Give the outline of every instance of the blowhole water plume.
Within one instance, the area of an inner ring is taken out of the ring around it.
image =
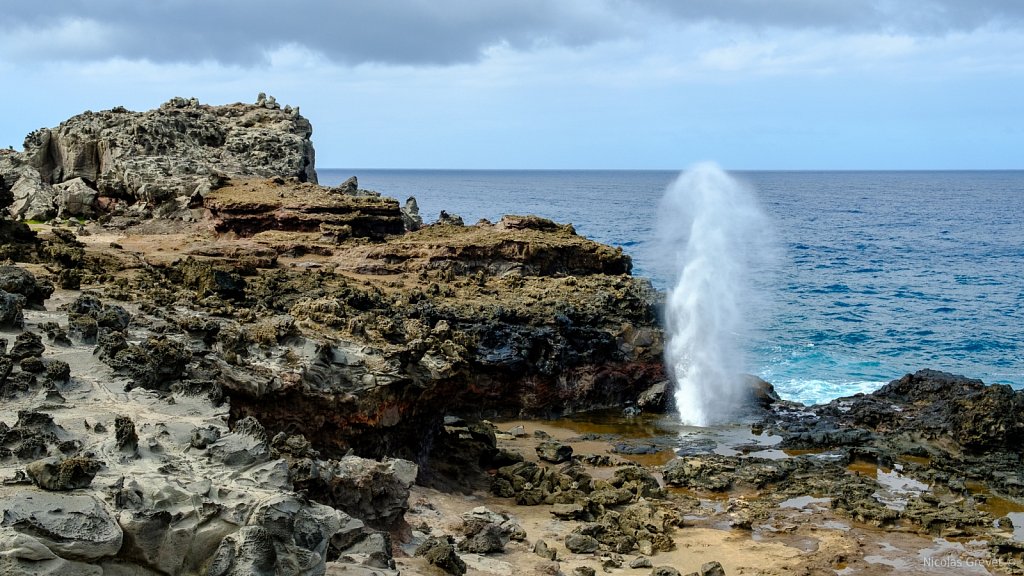
[[[667,189],[659,210],[659,240],[667,259],[672,263],[674,283],[667,295],[665,310],[666,343],[665,352],[666,367],[675,386],[675,403],[682,422],[687,425],[704,426],[728,422],[735,417],[746,396],[744,345],[754,292],[751,288],[751,269],[768,255],[769,238],[767,222],[751,189],[733,178],[713,163],[701,163],[685,172]]]

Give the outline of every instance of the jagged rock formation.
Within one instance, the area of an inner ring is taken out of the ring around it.
[[[203,202],[217,232],[232,232],[245,236],[273,230],[305,233],[316,232],[336,243],[351,237],[369,237],[381,239],[388,235],[400,234],[404,231],[402,216],[397,201],[363,191],[320,187],[313,184],[291,183],[279,180],[245,180],[231,183],[207,194]]]
[[[119,373],[101,362],[117,364],[117,355],[131,350],[125,339],[145,342],[164,321],[128,304],[130,311],[92,296],[59,292],[45,303],[51,310],[27,310],[26,331],[19,333],[10,349],[0,341],[0,511],[0,572],[71,574],[132,573],[151,574],[323,574],[327,563],[345,555],[357,570],[364,561],[378,569],[391,563],[390,548],[381,548],[381,532],[401,523],[416,470],[414,463],[397,460],[382,463],[351,456],[338,461],[320,458],[303,439],[283,436],[272,441],[260,423],[244,418],[229,430],[221,397],[210,393],[217,384],[199,379],[181,381],[185,368],[161,374],[175,384],[132,388],[132,379],[145,379],[152,370],[167,365],[166,355],[132,356],[141,369]],[[55,333],[73,318],[90,318],[97,322],[99,350],[79,335],[45,343],[36,331]],[[23,293],[36,294],[34,275],[6,270],[5,278],[18,278]],[[316,502],[296,492],[301,489],[316,495]]]
[[[0,571],[42,570],[57,573],[132,572],[170,574],[321,573],[333,561],[392,570],[390,532],[401,529],[412,482],[451,475],[468,487],[479,481],[457,477],[510,462],[494,448],[494,432],[444,415],[550,415],[632,403],[653,383],[664,380],[654,292],[649,283],[631,277],[629,257],[543,218],[518,216],[467,227],[456,217],[422,228],[415,207],[360,189],[355,178],[334,189],[316,185],[308,121],[263,96],[257,105],[206,106],[176,98],[155,111],[86,113],[28,137],[25,153],[0,155],[0,197],[18,217],[97,216],[79,230],[46,225],[31,255],[35,264],[0,268],[0,319],[5,329],[22,330],[0,353],[0,508],[23,511],[0,524],[0,542],[19,551],[0,557]],[[46,503],[74,496],[52,520],[62,527],[88,525],[98,529],[60,532],[58,544],[39,536],[59,530],[32,524],[32,502]],[[502,527],[479,526],[468,551],[499,550],[511,535]],[[130,213],[115,225],[109,217]]]
[[[238,103],[219,106],[202,105],[194,99],[174,98],[157,109],[145,112],[132,112],[120,107],[100,112],[86,112],[65,121],[57,127],[40,129],[26,136],[23,154],[7,152],[0,157],[0,173],[13,193],[12,214],[18,219],[44,220],[57,216],[91,216],[97,210],[105,213],[116,209],[119,203],[133,204],[139,202],[154,208],[174,201],[184,208],[221,183],[225,177],[283,177],[313,183],[317,181],[310,123],[295,110],[264,98],[255,105]]]

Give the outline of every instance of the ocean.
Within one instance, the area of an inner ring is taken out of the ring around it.
[[[745,370],[772,382],[782,397],[811,404],[874,389],[909,372],[928,367],[1024,389],[1024,171],[776,172],[731,172],[733,177],[753,188],[770,223],[763,236],[776,247],[777,256],[752,272],[758,297],[750,316]],[[634,275],[647,277],[661,290],[674,284],[673,272],[654,248],[659,200],[679,173],[675,171],[599,171],[319,169],[320,183],[335,186],[354,174],[363,187],[401,200],[415,195],[425,222],[435,221],[441,210],[460,215],[469,225],[483,218],[496,222],[504,214],[535,214],[574,225],[579,234],[623,249],[634,258]]]

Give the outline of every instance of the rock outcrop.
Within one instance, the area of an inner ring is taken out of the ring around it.
[[[400,234],[404,231],[402,215],[396,200],[365,192],[320,187],[313,184],[290,183],[278,178],[277,180],[246,180],[234,182],[209,193],[204,198],[203,205],[209,213],[216,232],[233,232],[243,236],[251,236],[260,232],[281,231],[304,233],[319,233],[322,238],[333,243],[339,243],[351,237],[366,237],[382,239],[386,236]]]
[[[391,534],[404,534],[410,488],[416,480],[469,490],[486,481],[483,469],[510,465],[522,458],[496,450],[494,431],[472,420],[487,415],[556,415],[631,402],[664,377],[654,289],[629,275],[631,261],[622,251],[579,237],[571,227],[528,215],[468,227],[455,217],[423,227],[413,200],[406,204],[360,189],[355,177],[335,189],[316,185],[308,121],[264,96],[257,105],[206,106],[178,98],[153,111],[86,113],[26,138],[26,152],[0,154],[0,203],[22,218],[89,217],[81,226],[43,225],[29,265],[0,266],[0,323],[20,333],[0,344],[0,509],[24,511],[5,515],[0,540],[20,551],[0,557],[0,569],[23,570],[29,561],[55,573],[102,573],[323,574],[329,561],[382,571],[393,570]],[[524,535],[504,517],[467,518],[460,550],[473,555],[496,552]],[[32,505],[63,499],[47,522],[98,527],[93,534],[62,533],[42,526]],[[445,569],[459,572],[458,554],[440,541],[430,557]],[[593,496],[595,503],[635,499],[623,483]]]
[[[120,204],[141,204],[153,208],[173,203],[184,209],[229,177],[280,177],[315,183],[317,179],[310,124],[295,108],[283,107],[264,97],[255,104],[202,105],[195,99],[174,98],[154,110],[136,113],[120,107],[100,112],[86,112],[65,121],[57,127],[38,130],[26,136],[23,153],[6,153],[0,156],[0,172],[13,198],[10,210],[17,219],[46,220],[55,216],[91,216],[97,212],[111,212]]]

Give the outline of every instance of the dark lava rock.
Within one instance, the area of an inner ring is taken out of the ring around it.
[[[24,328],[24,319],[22,310],[25,303],[25,298],[19,294],[12,294],[0,289],[0,329],[20,328]]]
[[[415,550],[415,556],[422,556],[431,564],[452,575],[461,576],[466,573],[466,565],[457,554],[451,535],[443,538],[437,537],[430,537]]]
[[[40,357],[36,356],[30,356],[30,357],[23,359],[20,364],[21,369],[26,372],[36,373],[37,374],[45,371],[46,367]]]
[[[52,295],[54,287],[49,281],[37,279],[35,275],[25,269],[11,265],[0,265],[0,290],[10,293],[23,295],[28,306],[41,307],[46,299]]]
[[[97,320],[92,315],[69,313],[69,327],[68,332],[70,337],[84,344],[96,344],[99,328]]]
[[[70,380],[71,374],[70,365],[65,361],[54,359],[50,359],[45,362],[46,377],[55,383],[65,383]]]
[[[87,457],[77,457],[62,459],[54,457],[35,461],[28,464],[25,470],[34,483],[41,488],[54,491],[70,490],[88,487],[102,465],[98,461]]]
[[[128,416],[117,416],[114,423],[115,429],[115,438],[116,446],[123,452],[136,453],[138,448],[138,438],[134,423]]]
[[[193,354],[183,342],[164,336],[152,336],[140,345],[128,344],[119,338],[111,336],[109,340],[98,347],[100,359],[113,368],[117,373],[129,375],[132,379],[131,387],[138,386],[149,389],[160,390],[169,390],[171,385],[183,377],[188,364]],[[110,357],[110,352],[115,349],[119,350]]]
[[[545,461],[553,463],[560,463],[568,461],[572,458],[573,451],[572,447],[555,441],[546,441],[539,444],[536,448],[536,452],[539,458]]]
[[[38,357],[42,355],[45,349],[40,336],[32,332],[23,332],[16,337],[14,344],[8,354],[11,359],[17,361],[30,357]]]
[[[589,554],[595,552],[599,549],[600,545],[599,541],[594,537],[582,534],[573,533],[565,536],[564,544],[569,551],[578,554]]]
[[[467,538],[459,543],[458,550],[478,554],[498,553],[503,552],[505,544],[503,531],[499,525],[492,523],[487,523],[482,526],[473,534],[467,534]]]
[[[658,566],[651,571],[651,576],[681,576],[680,572],[676,568],[669,566]]]

